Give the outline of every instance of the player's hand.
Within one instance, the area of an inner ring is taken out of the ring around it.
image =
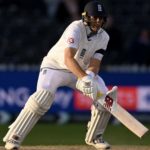
[[[76,88],[82,92],[83,92],[83,94],[93,99],[94,101],[96,99],[97,95],[97,85],[95,79],[89,75],[86,76],[85,76],[82,78],[77,80],[76,87]]]

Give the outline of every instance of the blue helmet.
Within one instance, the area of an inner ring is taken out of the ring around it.
[[[99,2],[101,1],[96,0],[95,1],[91,1],[86,4],[84,8],[84,12],[82,14],[83,21],[87,23],[90,22],[89,16],[99,17],[104,19],[104,22],[106,22],[107,16],[106,12],[102,3]]]

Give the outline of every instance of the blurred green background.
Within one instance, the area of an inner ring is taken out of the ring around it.
[[[85,144],[84,140],[86,132],[86,123],[70,123],[63,125],[59,125],[55,123],[38,123],[25,140],[23,144],[24,145],[83,145]],[[150,145],[150,136],[149,132],[144,135],[141,139],[136,136],[127,129],[127,128],[120,124],[118,125],[109,124],[107,129],[104,135],[105,140],[107,140],[110,144],[115,145]],[[8,125],[1,125],[0,128],[0,138],[1,140],[7,131],[7,129]],[[150,125],[145,123],[146,127],[150,128]],[[2,139],[0,142],[0,145],[3,145]]]

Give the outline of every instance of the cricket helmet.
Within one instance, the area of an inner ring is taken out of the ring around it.
[[[84,23],[88,25],[89,25],[90,21],[91,23],[90,16],[92,16],[102,18],[103,18],[105,24],[107,17],[107,15],[105,9],[103,5],[100,1],[96,0],[92,1],[91,1],[86,4],[84,8],[84,12],[82,14],[82,18]]]

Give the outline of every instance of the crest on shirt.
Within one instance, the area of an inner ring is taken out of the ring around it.
[[[74,38],[70,37],[67,39],[67,43],[71,44],[74,43]]]
[[[80,54],[80,58],[83,58],[85,56],[86,50],[87,49],[82,49]]]
[[[98,7],[98,11],[101,12],[102,11],[102,7],[99,3],[97,6]]]

